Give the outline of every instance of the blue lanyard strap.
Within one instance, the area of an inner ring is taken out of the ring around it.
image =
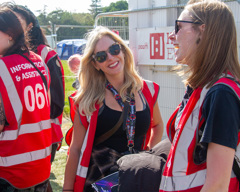
[[[132,150],[134,146],[135,125],[136,119],[136,114],[135,99],[134,94],[131,94],[130,98],[128,95],[126,102],[129,102],[129,108],[127,112],[127,118],[125,127],[123,124],[124,129],[126,129],[126,135],[127,135],[129,151],[132,152]],[[122,106],[121,107],[123,111],[125,106],[126,107],[123,102],[117,90],[107,81],[105,87],[110,90],[113,94],[114,97],[120,106]]]

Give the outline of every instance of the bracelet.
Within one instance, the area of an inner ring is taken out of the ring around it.
[[[63,191],[75,191],[72,189],[63,189]]]

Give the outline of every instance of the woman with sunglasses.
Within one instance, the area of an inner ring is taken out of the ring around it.
[[[133,56],[131,51],[121,38],[115,33],[104,27],[97,27],[88,34],[88,41],[81,62],[79,74],[80,87],[75,100],[78,109],[75,116],[72,143],[71,141],[69,157],[67,161],[63,191],[92,191],[89,180],[89,176],[94,175],[95,181],[101,177],[114,171],[115,161],[120,157],[119,154],[125,153],[131,151],[139,151],[151,148],[161,140],[163,129],[163,124],[157,101],[159,86],[152,82],[143,80],[138,74],[135,68]],[[101,154],[100,164],[110,160],[110,158],[114,158],[114,162],[110,162],[113,166],[100,175],[99,169],[94,169],[94,173],[89,170],[93,163],[91,155],[92,151],[101,148],[103,151],[97,150]],[[110,131],[113,131],[113,127],[117,128],[114,132],[100,141],[101,137]],[[126,119],[119,123],[122,114],[125,114]],[[106,150],[110,151],[109,155],[104,155]],[[117,154],[110,157],[110,153]],[[87,181],[85,186],[86,177]],[[124,109],[127,109],[124,113]]]
[[[0,192],[16,192],[39,191],[44,192],[46,191],[48,179],[50,175],[51,166],[50,162],[51,156],[51,135],[50,104],[47,92],[50,82],[47,67],[39,56],[28,49],[21,24],[15,14],[8,8],[0,6],[0,55],[2,55],[0,62]]]
[[[171,117],[167,125],[168,136],[172,142],[172,145],[161,181],[160,192],[171,191],[182,191],[186,192],[190,191],[213,192],[228,191],[235,192],[239,191],[239,183],[233,167],[234,157],[239,152],[240,106],[240,67],[238,59],[236,29],[233,15],[229,7],[224,3],[219,1],[203,0],[194,0],[189,2],[176,22],[175,32],[172,32],[169,37],[172,41],[175,48],[175,59],[178,63],[187,65],[188,70],[182,71],[186,78],[185,83],[187,87],[183,100]]]

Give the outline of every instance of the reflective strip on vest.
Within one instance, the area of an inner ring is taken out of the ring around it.
[[[149,90],[152,96],[153,97],[155,93],[154,85],[152,81],[149,81],[145,80],[146,83],[148,88],[149,88]]]
[[[205,183],[205,179],[202,179],[206,177],[206,170],[202,170],[190,175],[183,175],[178,177],[172,176],[174,177],[162,176],[161,182],[160,189],[164,189],[164,191],[179,191],[188,189],[196,187],[201,186]],[[188,182],[191,181],[193,182]]]
[[[40,54],[41,58],[45,61],[43,62],[47,62],[45,60],[47,56],[49,50],[48,50],[46,46],[44,46],[44,47],[41,51],[41,56]]]
[[[78,165],[77,174],[77,175],[83,178],[86,178],[88,170],[88,167],[85,167],[81,165],[79,167]]]
[[[9,99],[13,107],[13,109],[16,119],[18,122],[18,127],[20,126],[20,122],[17,120],[21,119],[21,117],[23,109],[21,101],[19,97],[15,97],[15,95],[18,95],[18,93],[14,83],[10,74],[4,62],[1,59],[0,64],[1,68],[0,72],[0,76],[3,77],[2,79],[5,86],[9,95]],[[11,87],[14,86],[14,88]]]
[[[180,191],[189,189],[202,186],[204,185],[206,176],[206,169],[197,172],[193,174],[189,175],[180,176],[176,178],[175,176],[171,177],[166,176],[162,176],[160,187],[160,189],[164,189],[164,191]],[[231,178],[237,177],[236,176],[232,170],[231,174]],[[193,182],[188,182],[191,181]]]
[[[88,167],[82,166],[81,163],[85,149],[86,149],[88,139],[89,131],[89,126],[86,133],[86,134],[84,138],[83,144],[82,145],[81,152],[78,164],[79,165],[77,169],[77,173],[76,174],[81,177],[86,178],[88,169]],[[90,127],[90,124],[89,125]]]
[[[174,140],[176,141],[172,142],[178,145],[174,146],[176,149],[175,154],[172,154],[166,165],[165,170],[171,170],[172,166],[172,172],[163,175],[160,186],[160,190],[165,191],[183,191],[194,188],[203,186],[205,182],[206,178],[206,169],[198,170],[191,174],[187,175],[187,171],[189,164],[194,162],[188,162],[188,156],[193,154],[188,154],[187,152],[194,137],[195,132],[198,127],[199,116],[199,112],[202,105],[205,97],[209,89],[205,86],[202,91],[200,97],[190,115],[180,135],[178,135],[179,131],[175,133]],[[232,180],[236,176],[232,170],[231,175]],[[187,114],[186,113],[183,108],[183,113]],[[230,85],[226,84],[228,86],[233,89]],[[238,144],[237,150],[238,152],[239,146]],[[172,161],[174,165],[171,165]]]
[[[21,135],[31,133],[35,133],[43,131],[41,130],[49,129],[51,128],[50,121],[51,120],[45,120],[37,123],[29,124],[25,124],[20,126],[20,129],[16,130],[5,130],[4,132],[0,133],[0,141],[15,140],[17,139],[19,135]]]
[[[188,153],[185,152],[188,151],[189,145],[191,144],[192,140],[192,138],[194,138],[196,128],[197,128],[198,123],[199,111],[205,97],[209,89],[206,89],[206,86],[205,86],[202,91],[200,97],[193,110],[192,113],[186,123],[184,129],[183,129],[177,145],[176,147],[176,151],[174,156],[173,171],[174,176],[181,176],[186,173],[188,165]],[[185,108],[184,110],[183,108],[183,114],[184,112]],[[166,166],[170,166],[169,164]]]
[[[26,163],[37,160],[43,159],[50,155],[51,153],[51,146],[50,146],[43,149],[34,151],[20,154],[6,157],[0,157],[0,166],[5,167],[7,167],[24,163]]]
[[[51,123],[61,126],[60,122],[58,118],[54,118],[56,119],[51,119]]]

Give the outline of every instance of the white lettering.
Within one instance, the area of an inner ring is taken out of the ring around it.
[[[25,105],[28,111],[32,112],[33,110],[34,112],[35,106],[35,98],[33,88],[31,86],[27,86],[24,90],[24,97]]]
[[[36,98],[37,107],[40,109],[42,109],[44,107],[45,101],[44,96],[42,92],[39,92],[44,88],[40,85],[42,84],[36,84],[35,88]]]
[[[31,72],[27,72],[22,74],[22,79],[26,79],[35,77],[39,76],[39,73],[37,71],[33,71]]]
[[[46,101],[48,106],[48,99],[46,91],[44,87],[44,85],[38,83],[35,87],[35,93],[32,86],[29,86],[25,87],[24,92],[24,97],[25,105],[28,111],[32,112],[33,110],[34,112],[36,105],[38,109],[42,109],[45,105]]]
[[[12,73],[18,72],[19,71],[33,68],[33,66],[31,64],[27,63],[23,64],[20,64],[11,68],[10,69]]]
[[[34,62],[34,63],[37,67],[41,67],[44,66],[43,62]]]

